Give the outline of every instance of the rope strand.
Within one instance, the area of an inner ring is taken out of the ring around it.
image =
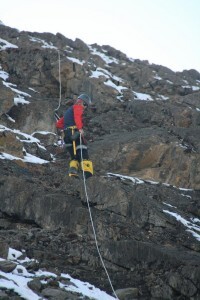
[[[119,299],[116,294],[114,289],[109,275],[105,265],[101,254],[99,248],[96,233],[93,221],[91,210],[89,203],[89,199],[87,191],[86,182],[85,174],[84,170],[83,163],[82,146],[81,149],[81,162],[83,177],[84,186],[86,199],[87,199],[87,204],[89,212],[91,223],[93,231],[95,242],[97,250],[98,253],[102,264],[106,274],[112,290],[114,295],[117,300],[119,300]],[[82,145],[81,134],[80,135],[80,145]]]
[[[61,102],[61,93],[62,89],[61,80],[61,73],[60,69],[61,71],[60,66],[60,51],[58,50],[57,49],[58,53],[58,57],[59,71],[59,102],[58,107],[54,110],[56,111],[60,108]]]

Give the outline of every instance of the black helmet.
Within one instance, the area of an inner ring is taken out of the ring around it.
[[[86,94],[82,94],[77,98],[80,99],[84,102],[84,103],[87,107],[88,106],[92,104],[91,98]]]

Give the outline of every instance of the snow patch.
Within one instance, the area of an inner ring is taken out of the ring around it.
[[[73,57],[68,57],[67,55],[67,58],[73,62],[78,64],[82,65],[86,62],[84,60],[82,61],[78,59]]]
[[[196,226],[198,225],[191,223],[193,222],[187,221],[187,220],[176,213],[166,210],[163,210],[163,212],[172,216],[178,221],[184,225],[184,226],[188,228],[187,231],[191,233],[199,242],[200,240],[200,234],[199,235],[196,231],[200,232],[200,226]]]
[[[41,278],[57,278],[57,275],[51,272],[41,270],[41,269],[35,272],[30,273],[25,267],[23,263],[30,260],[29,258],[27,258],[20,260],[20,257],[23,253],[20,251],[10,248],[8,254],[8,259],[16,263],[16,267],[13,271],[8,273],[0,271],[0,289],[5,289],[12,290],[24,299],[29,300],[37,300],[41,299],[41,296],[38,296],[34,291],[29,288],[27,284],[34,279],[37,278],[44,284],[46,283],[46,279]],[[62,278],[66,278],[70,285],[61,283],[58,279],[59,287],[67,291],[75,292],[80,294],[80,297],[88,297],[95,300],[112,300],[116,299],[105,292],[87,282],[83,282],[70,276],[71,275],[62,273]],[[5,261],[4,259],[0,258],[1,261]],[[33,261],[35,259],[30,259]]]
[[[29,36],[29,40],[33,42],[37,42],[43,45],[40,47],[44,48],[57,49],[57,47],[53,46],[52,42],[51,41],[49,45],[46,41],[35,37]]]
[[[135,100],[151,101],[153,101],[152,97],[148,94],[142,93],[137,92],[133,91],[134,96],[136,97]]]
[[[5,50],[8,48],[18,48],[18,46],[14,45],[15,44],[9,43],[9,42],[5,40],[0,38],[0,51]]]
[[[105,51],[104,49],[104,53],[102,53],[95,48],[90,45],[88,45],[89,50],[90,50],[92,55],[97,55],[102,58],[102,61],[103,59],[105,63],[108,64],[114,63],[119,64],[119,61],[117,59],[110,56],[107,56],[105,53],[104,55]]]

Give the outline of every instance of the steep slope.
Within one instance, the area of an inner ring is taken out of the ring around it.
[[[74,42],[59,34],[23,32],[0,24],[0,161],[1,171],[0,180],[1,242],[19,250],[25,249],[28,255],[39,260],[42,266],[58,272],[70,272],[74,276],[92,283],[111,293],[110,287],[97,254],[87,208],[80,201],[84,199],[83,182],[74,181],[67,176],[67,155],[64,147],[58,146],[55,126],[54,111],[61,115],[66,108],[66,99],[75,99],[82,91],[90,94],[96,107],[96,111],[88,111],[85,122],[90,153],[95,169],[95,177],[87,181],[89,199],[96,204],[92,211],[100,249],[108,267],[115,289],[133,287],[138,288],[138,299],[196,299],[200,296],[199,273],[200,210],[199,206],[200,168],[200,146],[199,142],[200,124],[200,75],[195,69],[176,73],[165,67],[130,58],[110,46],[88,45],[77,38]]]

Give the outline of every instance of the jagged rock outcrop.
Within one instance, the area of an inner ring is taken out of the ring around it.
[[[116,290],[124,289],[121,298],[127,293],[135,293],[135,299],[200,299],[199,273],[200,252],[200,208],[199,203],[200,175],[200,145],[199,141],[200,125],[200,75],[195,69],[176,73],[165,67],[151,64],[147,61],[134,60],[110,46],[88,45],[78,39],[73,41],[59,34],[22,32],[0,24],[0,169],[0,242],[4,246],[3,255],[9,245],[19,250],[25,249],[28,255],[39,260],[41,265],[52,270],[66,271],[79,278],[90,282],[112,293],[97,253],[87,207],[82,205],[85,200],[83,182],[68,178],[67,171],[68,157],[65,148],[58,146],[55,127],[54,110],[61,114],[66,108],[66,99],[75,99],[82,91],[90,94],[96,106],[96,112],[88,110],[85,122],[90,156],[94,162],[95,176],[87,181],[88,194],[93,205],[91,209],[101,252],[104,258]],[[45,298],[55,291],[47,289],[44,293]]]

